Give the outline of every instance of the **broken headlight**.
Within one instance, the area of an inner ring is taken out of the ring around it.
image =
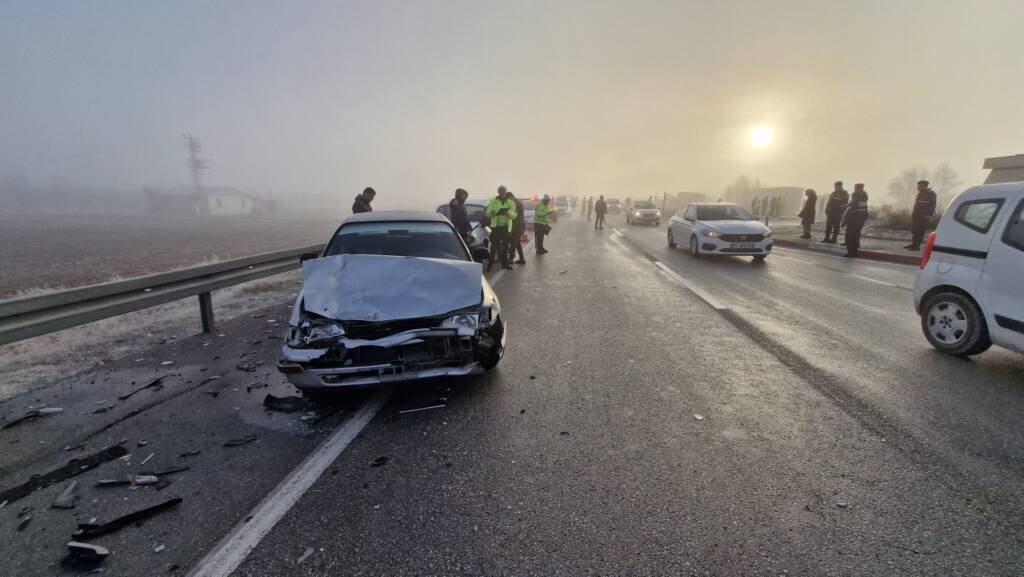
[[[460,335],[469,336],[475,334],[479,324],[479,315],[475,313],[473,314],[462,314],[451,316],[442,323],[441,328],[457,329]]]
[[[295,328],[290,331],[289,346],[298,347],[319,345],[326,344],[339,338],[344,336],[344,329],[339,323],[326,320],[314,319],[316,320],[303,320],[299,327]]]

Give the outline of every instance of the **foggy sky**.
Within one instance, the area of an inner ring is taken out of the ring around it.
[[[889,180],[905,167],[950,161],[967,184],[981,183],[983,158],[1024,152],[1024,33],[1024,1],[775,2],[668,1],[332,2],[53,2],[0,1],[0,173],[16,171],[43,185],[56,181],[121,188],[187,184],[181,133],[200,135],[213,165],[204,182],[284,195],[296,193],[336,194],[346,202],[367,184],[378,189],[378,207],[418,206],[446,199],[457,185],[482,198],[504,183],[516,191],[637,196],[672,191],[719,192],[742,173],[768,184],[809,186],[828,191],[833,180],[865,181],[869,192],[883,193]],[[773,127],[777,142],[764,152],[751,148],[748,135],[758,124]]]

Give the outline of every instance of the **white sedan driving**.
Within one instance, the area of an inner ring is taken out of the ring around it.
[[[752,256],[756,261],[764,260],[773,248],[772,231],[739,205],[730,203],[693,203],[679,210],[670,220],[667,235],[668,247],[673,248],[680,244],[688,246],[693,257],[716,255],[731,256]]]

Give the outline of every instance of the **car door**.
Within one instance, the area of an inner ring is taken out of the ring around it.
[[[679,234],[675,237],[685,244],[689,243],[690,236],[692,235],[695,218],[695,207],[692,205],[688,205],[681,220]]]
[[[1024,194],[1019,194],[1012,200],[1008,199],[1008,218],[1000,224],[989,250],[979,290],[983,308],[987,309],[987,319],[990,335],[994,343],[1024,352],[1024,295],[1021,290],[1024,285]]]

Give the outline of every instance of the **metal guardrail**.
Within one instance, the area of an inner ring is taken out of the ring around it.
[[[300,256],[307,253],[320,253],[325,245],[313,245],[305,247],[261,254],[119,281],[86,286],[42,295],[0,301],[0,345],[6,344],[194,296],[198,296],[203,332],[214,331],[214,322],[211,291],[285,272],[300,267]]]

